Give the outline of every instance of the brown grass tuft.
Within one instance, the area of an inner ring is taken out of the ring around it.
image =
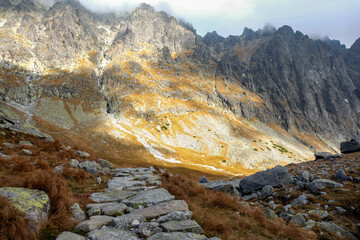
[[[31,240],[36,239],[35,234],[31,230],[27,228],[26,220],[25,219],[25,215],[13,207],[10,201],[5,198],[0,197],[0,240],[21,240],[26,239]]]
[[[190,209],[193,213],[193,218],[203,227],[204,231],[207,236],[217,236],[223,239],[231,240],[242,239],[317,239],[311,233],[295,227],[286,225],[282,220],[276,221],[272,221],[266,218],[265,213],[259,208],[252,208],[238,201],[239,199],[223,192],[215,192],[198,185],[196,182],[192,181],[186,177],[179,175],[172,177],[165,173],[162,177],[162,187],[165,188],[178,199],[184,199],[188,204]]]

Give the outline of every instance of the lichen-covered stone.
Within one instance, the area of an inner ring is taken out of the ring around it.
[[[8,188],[0,188],[0,195],[10,200],[18,210],[26,214],[26,217],[29,221],[29,227],[35,232],[39,230],[41,226],[41,224],[48,220],[48,213],[50,209],[50,200],[47,194],[43,191],[39,190],[35,190],[23,188],[14,188],[10,187]]]
[[[343,237],[356,240],[357,238],[346,229],[332,222],[319,222],[315,225],[317,226],[321,228],[321,229],[325,231],[334,233],[338,234]]]

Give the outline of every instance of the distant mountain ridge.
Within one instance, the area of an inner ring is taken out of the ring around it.
[[[157,164],[167,164],[211,171],[237,173],[250,169],[261,169],[280,164],[312,158],[313,151],[336,151],[340,141],[359,137],[360,87],[360,61],[359,40],[348,50],[336,40],[315,41],[288,26],[277,29],[270,27],[257,31],[245,28],[243,35],[224,38],[213,31],[202,38],[192,29],[163,12],[155,11],[149,4],[142,4],[131,13],[113,13],[95,14],[83,7],[79,1],[71,0],[52,1],[28,0],[5,0],[0,3],[0,97],[1,102],[30,116],[28,121],[68,141],[85,141],[100,151],[112,152],[108,158],[136,161],[153,161]]]

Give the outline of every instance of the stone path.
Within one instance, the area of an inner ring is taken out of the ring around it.
[[[188,240],[208,240],[206,236],[202,235],[203,231],[200,225],[195,221],[191,219],[193,213],[189,210],[186,202],[182,200],[178,200],[165,189],[157,187],[161,184],[160,176],[156,175],[156,170],[151,167],[149,168],[126,168],[116,169],[113,171],[114,177],[108,181],[107,188],[100,192],[91,194],[90,198],[94,203],[88,204],[86,208],[88,218],[77,225],[73,231],[77,233],[64,232],[58,236],[57,240],[82,240],[86,239],[93,240],[139,240],[143,239],[158,240],[173,240],[177,239]],[[211,240],[217,240],[220,238],[211,238]]]

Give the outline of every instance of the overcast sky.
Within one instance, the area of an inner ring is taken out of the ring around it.
[[[131,10],[143,2],[149,3],[158,10],[163,10],[176,17],[182,18],[188,22],[192,23],[198,34],[203,36],[208,32],[215,31],[222,36],[235,35],[241,35],[245,26],[256,30],[267,24],[272,24],[277,28],[287,24],[295,30],[299,30],[313,38],[329,36],[328,37],[339,40],[348,47],[352,45],[356,39],[360,38],[360,0],[178,0],[134,0],[130,1],[116,0],[79,0],[86,6],[92,10],[98,11],[111,10],[123,11],[124,10]]]

